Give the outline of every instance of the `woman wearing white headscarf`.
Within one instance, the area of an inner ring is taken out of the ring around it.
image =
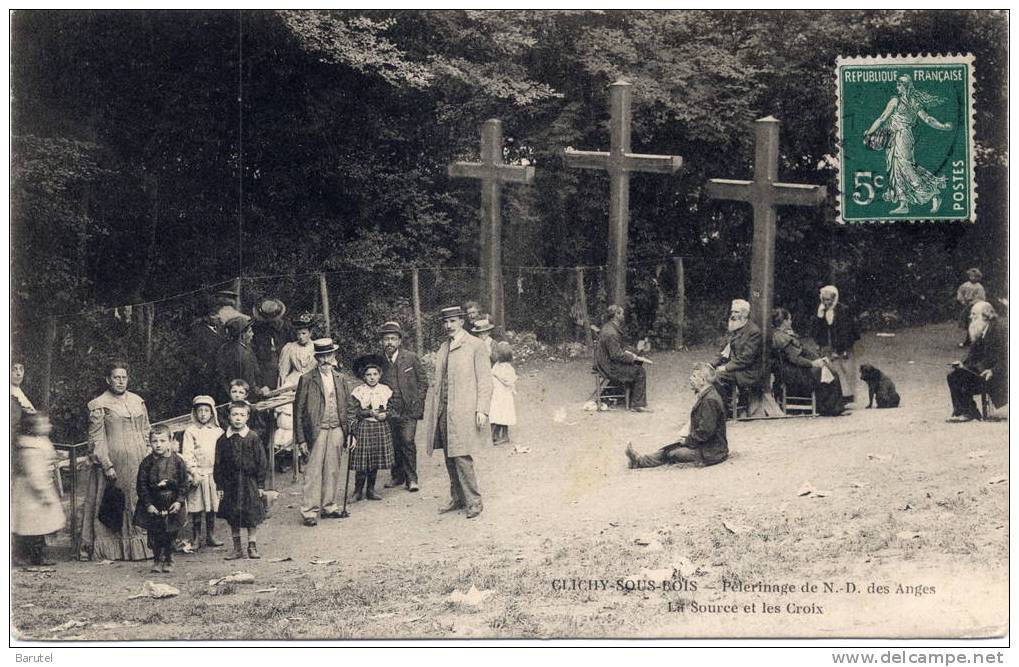
[[[829,285],[820,289],[820,301],[813,327],[812,336],[820,348],[821,356],[829,358],[831,368],[839,380],[842,391],[843,403],[850,403],[854,399],[857,376],[856,364],[853,352],[853,347],[860,336],[855,318],[849,308],[844,304],[839,302],[839,294],[836,287]]]

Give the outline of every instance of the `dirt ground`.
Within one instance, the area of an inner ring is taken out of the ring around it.
[[[260,561],[223,562],[224,549],[179,556],[175,574],[149,575],[147,563],[81,563],[63,560],[50,572],[13,571],[11,584],[14,637],[39,640],[250,639],[537,637],[992,636],[1007,630],[1008,478],[1008,421],[950,425],[945,363],[959,357],[957,329],[949,324],[897,332],[893,338],[867,333],[857,349],[859,361],[877,365],[894,379],[903,402],[897,410],[865,410],[860,402],[848,417],[729,423],[730,461],[708,469],[676,467],[629,471],[622,451],[628,439],[642,452],[670,441],[693,403],[685,382],[693,362],[712,357],[709,349],[655,353],[648,387],[654,414],[582,411],[592,385],[589,360],[522,368],[517,399],[520,424],[511,430],[512,444],[485,451],[475,459],[486,510],[477,520],[435,511],[447,498],[448,484],[441,456],[426,457],[419,432],[420,494],[384,489],[384,501],[354,503],[349,518],[303,528],[298,514],[299,488],[285,476],[272,516],[259,533]],[[178,587],[179,597],[129,599],[149,580]],[[209,580],[241,569],[254,575],[255,584],[208,586]],[[450,599],[475,587],[467,600]]]

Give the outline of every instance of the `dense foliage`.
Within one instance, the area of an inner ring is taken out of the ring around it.
[[[535,186],[505,188],[506,266],[599,265],[605,263],[606,176],[564,168],[560,149],[607,147],[607,84],[622,76],[635,84],[633,142],[635,151],[683,155],[686,165],[676,178],[635,174],[632,182],[630,255],[635,260],[679,254],[700,258],[688,272],[696,330],[711,329],[716,312],[709,306],[743,294],[750,240],[749,207],[710,202],[701,191],[708,177],[747,177],[751,172],[751,120],[771,114],[782,119],[782,179],[826,184],[834,192],[834,62],[837,55],[968,51],[976,54],[979,221],[974,225],[835,226],[833,208],[783,210],[779,228],[777,299],[801,314],[810,310],[817,286],[834,280],[875,325],[926,321],[953,315],[951,294],[963,268],[978,263],[993,295],[1005,288],[1007,105],[1005,95],[1007,18],[1002,12],[596,11],[419,11],[211,12],[22,11],[12,17],[13,234],[12,302],[18,352],[38,357],[44,317],[175,294],[244,275],[477,264],[477,186],[445,176],[450,160],[477,157],[479,124],[491,116],[504,120],[510,160],[527,160],[538,168]],[[660,274],[634,272],[631,291],[643,332],[669,322],[655,311]],[[69,406],[83,403],[84,387],[67,388]],[[350,304],[371,302],[370,295],[336,295]]]

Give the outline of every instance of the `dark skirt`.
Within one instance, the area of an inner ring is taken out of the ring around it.
[[[354,435],[356,439],[356,446],[350,455],[350,467],[355,471],[366,471],[392,468],[394,464],[394,455],[391,431],[388,420],[382,422],[366,420],[361,420],[354,426]]]
[[[782,364],[779,375],[787,395],[805,397],[810,396],[811,392],[815,394],[817,413],[826,416],[836,416],[842,414],[843,410],[841,386],[837,378],[832,382],[823,384],[820,380],[821,370],[817,368],[800,367],[789,364]]]

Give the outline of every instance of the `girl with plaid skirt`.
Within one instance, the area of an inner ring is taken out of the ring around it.
[[[366,498],[370,500],[381,500],[374,490],[378,469],[389,469],[395,464],[391,429],[387,419],[396,416],[392,406],[393,392],[388,386],[380,383],[383,359],[377,355],[368,355],[357,360],[354,365],[354,371],[366,383],[356,387],[348,398],[347,413],[350,431],[356,440],[349,454],[349,467],[355,471],[355,490],[353,500],[357,501]]]

